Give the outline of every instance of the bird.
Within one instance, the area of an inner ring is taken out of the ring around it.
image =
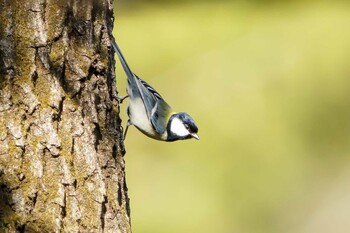
[[[157,140],[170,142],[180,140],[189,139],[193,138],[199,140],[198,132],[198,128],[193,119],[190,115],[184,112],[174,112],[167,102],[163,99],[161,95],[145,81],[140,78],[131,70],[122,53],[114,38],[112,40],[112,46],[119,59],[127,77],[127,96],[117,99],[122,102],[127,97],[129,97],[127,112],[129,118],[126,127],[124,134],[124,141],[129,127],[132,125],[144,134],[149,137]]]

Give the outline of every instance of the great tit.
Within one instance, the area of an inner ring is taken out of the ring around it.
[[[171,108],[156,90],[154,89],[147,83],[132,72],[128,65],[113,37],[112,42],[113,48],[117,54],[127,76],[127,96],[123,98],[129,97],[127,112],[129,117],[124,135],[124,140],[129,126],[133,125],[143,133],[148,136],[154,139],[164,141],[173,141],[194,138],[199,140],[198,134],[198,128],[191,116],[183,112],[176,113]]]

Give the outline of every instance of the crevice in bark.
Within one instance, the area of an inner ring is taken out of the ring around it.
[[[35,88],[37,80],[39,77],[37,72],[35,71],[34,71],[31,77],[32,78],[32,82]]]
[[[41,14],[44,25],[46,25],[46,14],[47,0],[43,0],[42,5],[44,6],[42,7],[43,11],[42,14]]]
[[[26,225],[24,224],[17,224],[16,229],[18,233],[25,233],[26,227]]]
[[[118,201],[119,205],[122,205],[123,198],[123,194],[122,196],[123,193],[122,190],[123,192],[122,187],[123,187],[119,181],[118,184]]]
[[[65,185],[64,190],[64,194],[63,205],[61,207],[61,211],[62,221],[67,215],[66,207],[67,199],[67,192],[66,194],[67,185]],[[62,222],[63,224],[63,221]]]
[[[94,123],[95,128],[94,126],[95,143],[95,150],[98,151],[98,147],[101,139],[102,141],[103,137],[103,136],[101,132],[100,126],[96,123]]]
[[[57,119],[60,123],[62,116],[63,106],[65,98],[65,97],[64,95],[59,103],[58,111],[57,113],[58,117]],[[58,128],[57,130],[59,130]]]
[[[118,150],[116,145],[114,145],[112,151],[112,155],[114,159],[116,159],[118,155]]]
[[[129,197],[128,196],[127,194],[125,197],[126,200],[125,200],[127,215],[130,216],[131,216],[130,201]],[[126,177],[124,175],[123,180],[124,178],[123,187],[123,191],[126,193],[128,193],[128,190],[126,181]]]
[[[104,196],[104,199],[102,203],[101,204],[101,214],[100,218],[102,231],[104,231],[105,227],[105,217],[107,209],[106,204],[108,203],[108,199],[107,196]]]
[[[33,209],[35,209],[35,207],[37,200],[38,195],[38,191],[37,191],[32,195],[34,196],[29,196],[29,198],[32,202],[32,207],[29,212],[30,213],[32,213]]]

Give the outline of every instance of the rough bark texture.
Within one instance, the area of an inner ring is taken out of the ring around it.
[[[119,107],[112,97],[116,92],[114,66],[115,61],[110,45],[110,41],[113,24],[113,12],[111,0],[0,0],[0,232],[130,232],[129,205],[125,180],[122,137],[119,114]]]

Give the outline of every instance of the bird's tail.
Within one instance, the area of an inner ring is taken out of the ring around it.
[[[125,72],[127,75],[127,76],[129,79],[133,77],[134,75],[127,63],[121,51],[114,38],[112,36],[112,45],[114,50],[117,54]]]

